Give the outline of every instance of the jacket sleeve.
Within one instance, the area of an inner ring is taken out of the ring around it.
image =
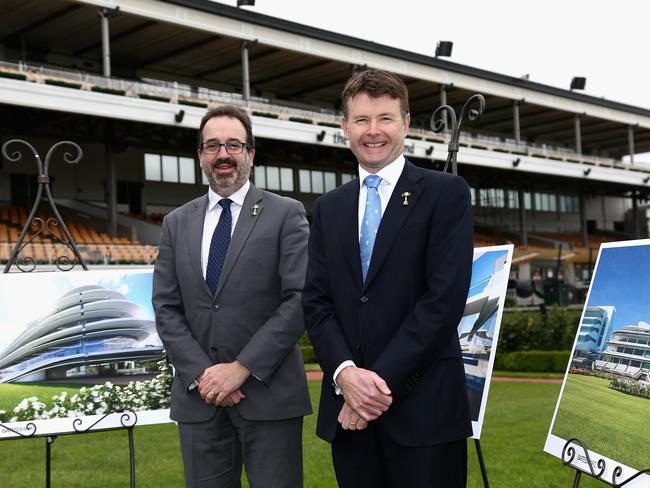
[[[157,332],[162,341],[177,374],[184,386],[188,388],[196,378],[202,374],[206,368],[212,366],[212,361],[193,335],[186,322],[183,300],[176,272],[175,255],[175,241],[170,230],[170,217],[166,216],[163,222],[158,255],[153,272],[153,291],[152,302],[155,312]]]

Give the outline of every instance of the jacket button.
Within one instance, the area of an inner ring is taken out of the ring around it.
[[[370,299],[366,296],[362,296],[360,299],[361,303],[367,303],[369,300]]]
[[[219,311],[221,308],[222,307],[218,304],[217,304],[215,305],[214,306],[215,310]]]

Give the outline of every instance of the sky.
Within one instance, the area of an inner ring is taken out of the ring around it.
[[[611,332],[628,325],[636,325],[641,321],[650,323],[650,288],[648,284],[648,276],[650,276],[650,245],[606,248],[602,250],[593,279],[589,297],[588,306],[616,306]]]
[[[403,0],[399,2],[362,0],[297,1],[293,0],[256,0],[256,6],[241,8],[423,54],[434,55],[436,43],[441,40],[454,41],[451,61],[517,77],[529,75],[530,80],[567,89],[573,76],[583,76],[588,79],[584,93],[650,109],[650,92],[647,81],[650,68],[645,59],[650,45],[647,33],[647,21],[650,16],[650,3],[637,0],[546,0],[542,3],[510,0],[458,0],[443,2],[432,0]],[[222,0],[218,2],[236,7],[236,0]]]

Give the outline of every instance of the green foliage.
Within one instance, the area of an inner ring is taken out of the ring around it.
[[[279,117],[278,114],[266,112],[257,111],[253,111],[251,115],[269,118],[276,119]]]
[[[21,73],[10,72],[0,71],[0,77],[13,79],[20,80],[26,80],[27,76]]]
[[[81,84],[56,79],[45,79],[45,84],[63,87],[76,89],[80,89],[81,88]]]
[[[309,124],[313,124],[313,120],[308,118],[302,117],[295,117],[293,116],[288,119],[290,121],[296,122]]]
[[[304,364],[312,363],[316,363],[316,356],[312,345],[304,345],[300,347],[300,348],[302,355]]]
[[[610,388],[632,395],[650,399],[650,386],[646,383],[631,379],[624,378],[616,376],[611,379],[609,386]]]
[[[337,128],[341,128],[341,125],[336,123],[331,122],[319,121],[321,122],[317,122],[317,125],[321,126]]]
[[[111,94],[116,95],[123,96],[126,94],[125,90],[109,88],[98,86],[92,86],[90,91],[101,93]]]
[[[530,350],[564,350],[569,351],[572,347],[582,311],[572,310],[558,306],[552,306],[545,315],[537,311],[527,312],[504,312],[501,324],[497,349],[499,353]]]
[[[504,353],[497,351],[494,367],[495,369],[507,371],[532,372],[553,372],[558,373],[565,372],[569,361],[570,351],[519,351]]]
[[[169,97],[165,97],[143,93],[139,93],[138,96],[139,98],[144,99],[163,102],[169,102],[170,98]]]
[[[204,102],[200,102],[191,100],[180,99],[179,98],[178,103],[184,105],[197,107],[206,108],[208,107],[208,104]]]

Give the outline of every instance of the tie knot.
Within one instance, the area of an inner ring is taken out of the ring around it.
[[[222,208],[224,210],[228,210],[232,201],[233,200],[227,199],[222,199],[218,201],[218,203]]]
[[[376,175],[368,175],[364,180],[364,185],[368,188],[378,188],[379,185],[382,180],[382,178]]]

